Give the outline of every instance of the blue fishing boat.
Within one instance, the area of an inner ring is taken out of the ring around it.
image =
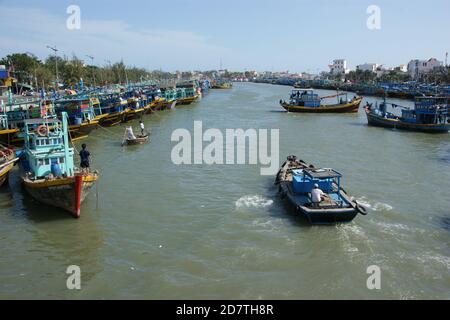
[[[71,139],[78,139],[87,137],[99,124],[99,120],[95,113],[94,109],[93,102],[90,98],[81,96],[73,97],[69,96],[64,98],[53,101],[48,101],[54,103],[54,108],[57,115],[61,118],[62,111],[68,113],[69,133]]]
[[[375,105],[367,103],[365,110],[368,122],[368,125],[389,128],[412,131],[416,131],[430,133],[447,133],[450,129],[450,123],[448,97],[418,97],[415,101],[415,105],[413,109],[395,104],[387,103],[385,98],[383,102],[379,105]],[[393,109],[401,109],[401,115],[398,115],[388,110],[389,105]]]
[[[121,97],[120,93],[108,93],[99,96],[100,103],[95,110],[96,115],[105,115],[99,120],[99,124],[104,127],[108,127],[116,125],[122,122],[125,117],[126,111],[128,104],[127,100]]]
[[[68,118],[67,113],[62,112],[60,121],[55,117],[49,118],[33,119],[25,120],[24,124],[25,140],[24,150],[21,162],[21,166],[23,170],[22,181],[27,192],[36,200],[51,206],[60,208],[69,212],[76,218],[80,217],[81,205],[90,190],[98,178],[98,172],[82,172],[74,166],[74,149],[69,147],[68,128]]]
[[[287,199],[297,212],[305,216],[310,224],[331,224],[352,221],[358,213],[365,215],[367,214],[367,210],[351,198],[341,186],[341,181],[342,175],[338,172],[332,169],[326,168],[317,168],[312,165],[306,163],[302,160],[298,160],[296,156],[289,156],[278,172],[275,183],[279,186],[279,192],[282,198]],[[314,202],[312,194],[315,188],[320,189],[324,196],[318,201]]]

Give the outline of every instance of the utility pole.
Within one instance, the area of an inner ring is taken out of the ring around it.
[[[87,57],[91,59],[92,74],[93,76],[93,85],[95,88],[95,72],[93,66],[94,68],[94,57],[89,55],[86,55]]]
[[[33,54],[29,52],[26,52],[26,53],[29,57],[33,58],[34,68],[34,73],[35,87],[36,85],[35,89],[35,93],[39,91],[37,77],[37,68],[36,64],[37,64],[36,60],[34,58]]]
[[[53,51],[54,51],[55,57],[56,73],[56,83],[55,81],[56,90],[58,90],[58,81],[59,83],[58,71],[57,56],[57,52],[59,51],[56,47],[56,45],[53,47],[47,45],[47,48]]]

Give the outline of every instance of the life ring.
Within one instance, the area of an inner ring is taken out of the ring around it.
[[[358,212],[363,215],[367,215],[368,213],[368,212],[366,208],[355,201],[355,207]]]
[[[47,135],[47,127],[45,125],[41,125],[37,128],[37,132],[39,136],[43,137]]]

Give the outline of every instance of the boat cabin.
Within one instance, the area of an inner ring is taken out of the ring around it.
[[[24,168],[26,172],[30,172],[35,178],[43,178],[51,174],[55,176],[74,176],[74,164],[73,159],[74,153],[74,149],[68,146],[67,122],[67,114],[63,112],[63,122],[55,118],[43,119],[33,119],[25,120],[24,124],[25,136],[25,148],[24,153],[27,159],[24,163]]]
[[[315,107],[319,107],[321,103],[321,99],[320,99],[319,95],[314,93],[313,89],[294,89],[291,93],[290,98],[290,102],[291,104],[296,106]]]
[[[448,113],[449,110],[448,105],[448,99],[444,97],[423,97],[419,98],[416,98],[414,110],[406,109],[402,109],[402,121],[411,123],[422,124],[444,124],[448,123],[450,119]]]
[[[340,186],[341,174],[333,169],[315,169],[311,168],[309,169],[297,169],[292,171],[293,175],[292,186],[294,193],[305,196],[310,203],[312,203],[311,194],[315,184],[317,184],[321,190],[329,196],[330,200],[334,202],[334,205],[341,207],[348,203],[341,197]]]

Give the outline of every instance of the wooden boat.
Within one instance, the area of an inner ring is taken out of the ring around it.
[[[352,100],[348,101],[348,99],[342,100],[342,99],[336,104],[323,105],[321,102],[323,99],[341,96],[345,94],[341,93],[333,96],[320,97],[311,89],[294,89],[291,94],[289,103],[288,103],[280,99],[280,105],[289,112],[318,113],[353,113],[358,112],[359,107],[363,98],[361,97],[354,97]]]
[[[278,172],[275,183],[279,186],[279,192],[282,198],[285,198],[295,209],[299,213],[305,216],[310,224],[332,224],[342,222],[349,222],[353,220],[358,213],[367,214],[367,210],[356,202],[351,199],[341,186],[340,182],[342,175],[338,172],[332,169],[320,169],[306,163],[302,160],[297,160],[297,156],[289,156]],[[316,183],[327,197],[318,204],[313,204],[311,196],[311,191]]]
[[[13,149],[8,148],[0,144],[0,187],[7,181],[9,173],[14,166],[17,161],[19,160],[15,157],[15,153]]]
[[[415,131],[429,133],[447,133],[450,129],[450,122],[448,98],[444,97],[422,97],[416,98],[415,105],[413,110],[395,104],[388,104],[385,98],[383,102],[379,105],[374,106],[370,104],[365,105],[365,110],[369,126],[374,126],[388,128],[411,131]],[[390,105],[394,108],[401,108],[401,115],[397,115],[387,110],[388,105]]]
[[[125,141],[127,145],[137,145],[147,143],[149,140],[149,135],[147,134],[143,135],[139,135],[134,139],[126,139],[126,141]]]
[[[121,95],[116,93],[106,94],[101,96],[99,105],[94,104],[94,110],[99,121],[99,125],[103,127],[109,127],[114,126],[121,123],[124,118],[125,120],[126,110],[128,104],[127,100],[122,99]],[[99,114],[100,115],[104,116],[99,119],[98,118]]]
[[[189,105],[196,101],[199,97],[197,94],[196,96],[186,97],[177,99],[177,105]]]
[[[177,101],[177,105],[189,105],[196,101],[200,98],[200,96],[199,92],[201,92],[200,86],[198,81],[196,80],[190,80],[177,84],[176,89],[177,87],[177,95],[176,99]]]
[[[55,101],[54,106],[55,113],[61,118],[62,111],[68,113],[68,124],[69,136],[71,140],[78,140],[87,137],[93,130],[97,129],[100,121],[95,114],[95,113],[91,99],[84,97],[71,97]],[[46,104],[52,104],[53,102],[47,100]]]
[[[99,177],[98,172],[83,173],[74,167],[74,149],[69,147],[67,113],[62,112],[62,121],[55,118],[25,120],[25,147],[24,151],[25,159],[21,162],[23,170],[22,181],[26,190],[32,197],[38,201],[52,206],[57,207],[69,212],[76,218],[80,218],[81,205],[89,192]]]
[[[232,82],[228,82],[222,79],[216,79],[218,80],[214,80],[211,87],[213,89],[231,89],[233,87],[233,83]]]
[[[17,139],[17,135],[19,132],[19,130],[17,129],[10,129],[4,128],[6,129],[0,129],[0,143],[3,143],[11,145]]]
[[[128,99],[128,107],[125,111],[125,113],[123,117],[122,122],[126,122],[130,121],[134,119],[138,119],[142,118],[142,117],[147,110],[145,107],[145,105],[141,105],[140,100],[137,98],[133,97],[133,98]]]

